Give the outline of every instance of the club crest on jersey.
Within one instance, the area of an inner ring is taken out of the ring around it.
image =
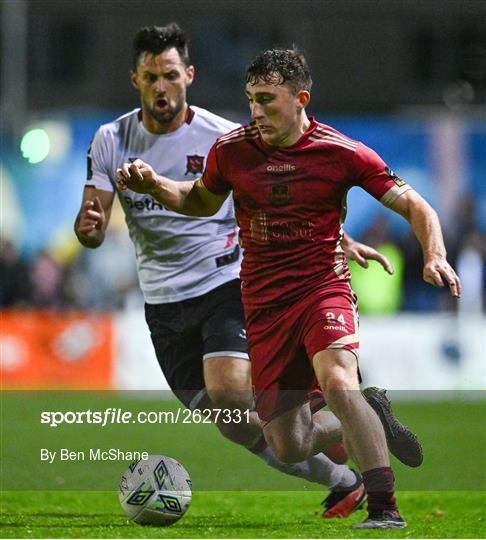
[[[187,155],[187,162],[186,167],[187,169],[185,175],[190,174],[194,174],[194,175],[203,173],[204,165],[204,156],[194,155]]]
[[[289,188],[289,184],[280,184],[271,186],[271,196],[270,198],[273,205],[278,206],[282,206],[288,204],[290,199]]]
[[[405,185],[405,181],[403,180],[395,174],[396,173],[387,166],[385,170],[386,170],[386,172],[389,176],[395,183],[398,187]]]

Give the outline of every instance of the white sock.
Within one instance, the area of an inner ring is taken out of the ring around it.
[[[285,463],[278,459],[271,448],[267,446],[262,452],[254,454],[270,466],[286,474],[299,477],[311,482],[320,484],[328,488],[342,487],[343,488],[349,487],[356,483],[356,475],[347,465],[337,465],[322,453],[313,456],[302,462],[291,464]]]

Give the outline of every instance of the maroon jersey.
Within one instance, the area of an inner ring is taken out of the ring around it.
[[[330,293],[349,291],[350,275],[341,245],[346,207],[346,193],[354,185],[360,186],[388,207],[397,197],[410,188],[392,172],[375,152],[364,145],[311,118],[311,126],[294,146],[282,148],[269,146],[261,139],[254,123],[239,128],[219,138],[210,151],[202,180],[207,189],[216,194],[222,194],[232,190],[244,254],[241,275],[244,304],[248,306],[267,306],[294,301],[315,290],[328,289]]]

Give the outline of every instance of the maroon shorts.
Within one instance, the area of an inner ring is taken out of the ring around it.
[[[261,420],[267,421],[315,397],[319,387],[313,371],[312,360],[317,352],[327,349],[346,349],[358,356],[359,342],[356,298],[350,289],[349,293],[314,293],[293,304],[264,308],[245,307],[247,336],[251,361],[252,381],[255,389],[256,401],[256,408]]]

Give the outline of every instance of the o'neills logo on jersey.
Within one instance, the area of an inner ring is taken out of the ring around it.
[[[291,164],[273,165],[269,164],[266,168],[266,171],[270,173],[285,173],[292,172],[296,170],[296,166]]]

